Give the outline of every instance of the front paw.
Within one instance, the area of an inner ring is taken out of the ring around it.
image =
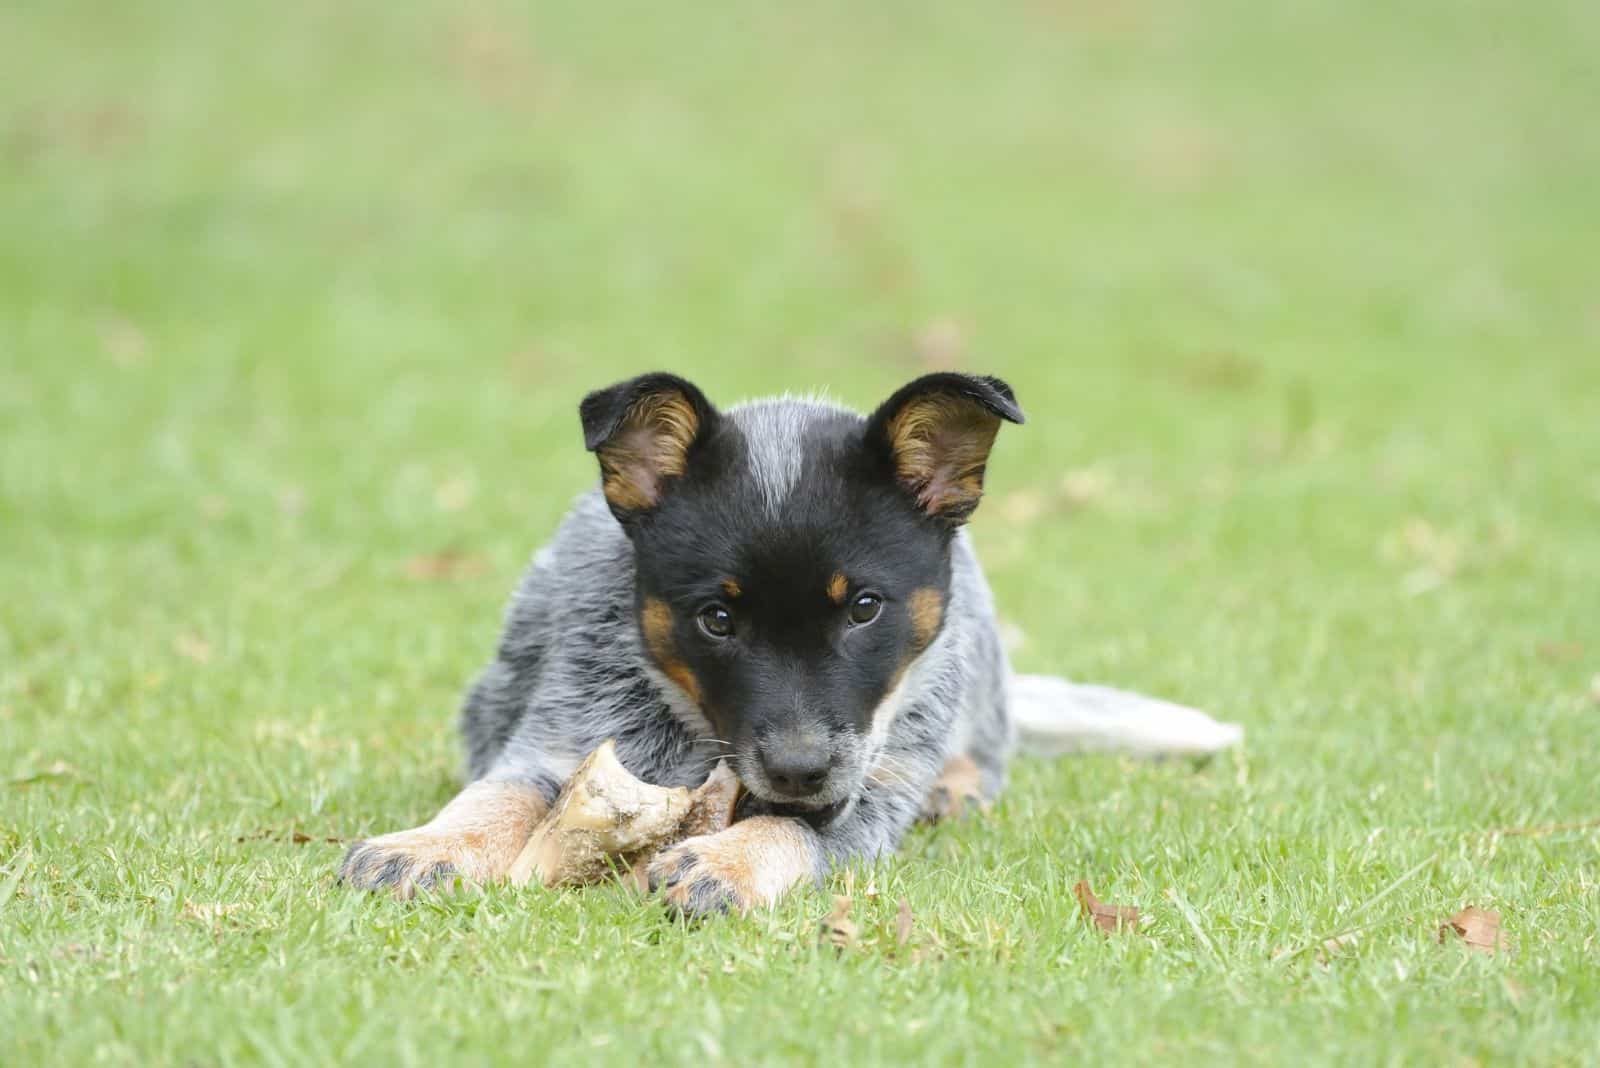
[[[661,852],[648,867],[648,882],[651,890],[659,892],[669,908],[681,916],[697,918],[721,912],[744,911],[773,904],[799,882],[819,879],[824,869],[823,854],[815,832],[798,820],[771,816],[753,816],[714,834],[691,837]]]
[[[747,910],[756,903],[750,891],[749,872],[717,846],[716,835],[705,835],[690,838],[659,853],[650,864],[647,873],[649,891],[660,894],[669,909],[683,918],[701,918],[715,914]]]
[[[933,823],[959,818],[983,806],[983,796],[981,772],[975,763],[967,756],[958,756],[949,761],[923,801],[920,817],[923,821]]]
[[[390,890],[400,899],[410,899],[418,889],[427,889],[450,884],[457,873],[457,866],[446,845],[434,836],[417,831],[405,831],[353,843],[340,866],[339,882],[356,888],[374,891]]]

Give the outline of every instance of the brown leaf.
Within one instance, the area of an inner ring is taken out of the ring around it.
[[[444,550],[437,553],[415,555],[405,563],[405,573],[411,579],[420,581],[437,580],[452,580],[470,578],[485,574],[489,569],[488,561],[484,556],[464,554],[454,550]]]
[[[1140,918],[1140,913],[1137,907],[1104,904],[1097,899],[1086,881],[1079,881],[1074,888],[1074,893],[1082,908],[1083,913],[1104,933],[1137,933]]]
[[[896,942],[898,946],[904,946],[909,943],[913,932],[914,918],[907,898],[901,897],[899,901],[896,925]]]
[[[1501,916],[1498,911],[1486,910],[1473,906],[1467,906],[1448,920],[1439,930],[1439,940],[1442,945],[1453,935],[1460,938],[1470,948],[1490,954],[1510,949],[1507,937],[1500,927]]]
[[[852,897],[844,895],[835,895],[833,910],[823,922],[822,927],[823,937],[835,946],[842,949],[854,944],[857,933],[857,926],[849,917],[853,903]]]

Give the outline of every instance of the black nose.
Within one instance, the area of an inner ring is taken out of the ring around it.
[[[768,779],[775,790],[794,797],[806,796],[818,792],[826,781],[831,767],[831,757],[826,747],[812,745],[780,745],[762,748],[760,755],[761,764]]]

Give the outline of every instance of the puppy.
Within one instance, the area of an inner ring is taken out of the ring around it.
[[[655,859],[649,881],[673,909],[690,916],[765,905],[843,862],[890,853],[920,816],[939,817],[999,793],[1018,734],[1008,706],[1020,694],[1028,733],[1055,749],[1112,745],[1144,751],[1209,751],[1237,740],[1237,730],[1178,706],[1052,679],[1012,679],[989,590],[962,526],[979,505],[990,449],[1002,424],[1024,422],[1011,388],[996,378],[948,373],[926,375],[894,393],[868,417],[815,400],[778,399],[719,410],[689,381],[658,372],[590,393],[579,406],[585,445],[599,460],[600,486],[579,500],[514,594],[497,655],[471,688],[462,718],[470,784],[424,826],[356,843],[344,859],[340,878],[352,886],[408,893],[450,874],[480,883],[502,878],[566,779],[585,756],[609,737],[626,768],[652,784],[695,786],[726,756],[747,790],[736,823],[720,833],[686,840]]]

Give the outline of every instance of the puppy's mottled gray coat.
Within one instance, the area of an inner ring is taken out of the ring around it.
[[[428,824],[356,843],[340,870],[348,884],[406,892],[452,873],[477,882],[504,878],[567,778],[607,738],[632,774],[655,784],[697,786],[726,757],[748,790],[732,827],[682,842],[654,858],[648,876],[670,906],[691,914],[770,903],[793,885],[851,858],[874,858],[894,849],[920,814],[950,811],[955,795],[992,798],[1002,787],[1018,720],[1027,739],[1057,748],[1114,746],[1141,751],[1207,751],[1237,742],[1239,730],[1179,706],[1042,676],[1013,679],[997,633],[992,598],[962,526],[979,502],[989,449],[1002,422],[1023,420],[1009,387],[998,379],[954,374],[925,375],[894,394],[868,418],[816,401],[780,399],[717,412],[692,383],[655,373],[594,392],[579,406],[587,445],[601,461],[601,487],[579,499],[549,545],[539,551],[514,596],[495,658],[472,686],[462,719],[470,784]]]

